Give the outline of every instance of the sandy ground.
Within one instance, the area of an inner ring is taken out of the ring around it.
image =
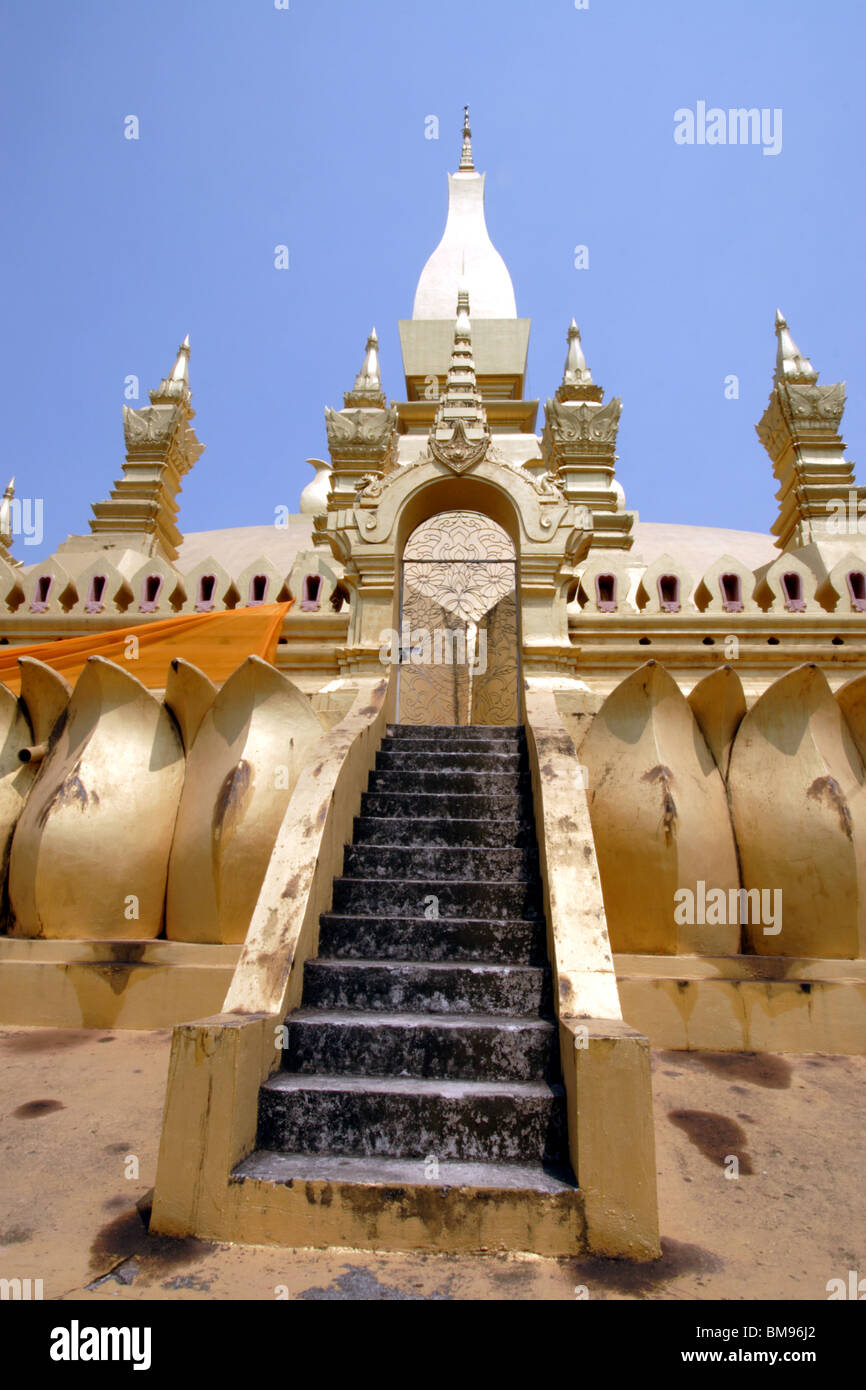
[[[0,1037],[0,1278],[42,1278],[45,1299],[113,1299],[498,1300],[575,1299],[584,1288],[589,1299],[827,1300],[827,1280],[866,1273],[866,1205],[863,1201],[863,1093],[866,1058],[655,1052],[653,1070],[663,1258],[647,1266],[595,1259],[552,1260],[529,1256],[413,1256],[341,1250],[316,1251],[231,1246],[148,1237],[136,1206],[154,1183],[170,1033],[144,1033],[2,1028]],[[737,1155],[740,1177],[727,1178],[725,1159]]]

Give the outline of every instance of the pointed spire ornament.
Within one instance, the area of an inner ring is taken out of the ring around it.
[[[381,383],[378,350],[378,338],[374,326],[366,342],[364,359],[351,391],[344,393],[344,408],[355,406],[373,408],[384,408],[386,400]]]
[[[477,383],[471,338],[470,306],[468,289],[464,281],[459,285],[453,345],[445,392],[440,401],[428,442],[432,456],[458,474],[480,462],[491,444],[486,412]]]
[[[354,391],[370,390],[381,391],[378,356],[378,340],[376,330],[374,326],[366,342],[365,357],[360,371],[355,381]]]
[[[790,334],[787,322],[781,310],[776,309],[775,330],[778,341],[776,368],[774,377],[775,383],[784,380],[797,383],[817,383],[818,375],[808,358],[802,357]]]
[[[13,476],[10,480],[0,501],[0,557],[10,560],[9,550],[12,544],[13,536],[13,525],[12,504],[14,497],[14,486],[15,480]]]
[[[188,333],[184,339],[178,351],[178,355],[173,369],[171,375],[171,380],[182,380],[188,387],[189,383],[188,373],[190,350],[190,339]]]
[[[603,398],[603,390],[594,383],[582,348],[580,332],[576,320],[572,318],[567,335],[568,347],[562,382],[556,393],[556,399],[560,401],[573,401],[577,400],[601,402]]]
[[[191,423],[194,418],[189,380],[190,343],[187,335],[179,348],[171,371],[149,395],[151,405],[135,409],[124,405],[123,420],[127,452],[123,472],[106,500],[94,503],[90,528],[102,548],[136,549],[147,555],[158,555],[173,565],[183,538],[176,522],[179,506],[177,499],[183,476],[192,468],[204,451]],[[81,538],[72,537],[64,544],[74,549],[81,547]]]
[[[471,130],[469,116],[469,108],[467,104],[464,108],[463,139],[462,152],[458,172],[462,173],[469,172],[475,172],[471,140]]]
[[[572,318],[568,333],[568,348],[563,377],[563,385],[579,386],[592,383],[592,377],[587,365],[581,344],[580,332],[575,319]]]
[[[542,439],[542,457],[549,473],[569,502],[590,511],[592,538],[590,544],[593,551],[628,551],[633,543],[634,514],[626,510],[623,490],[615,477],[617,436],[622,404],[616,397],[604,404],[604,389],[593,381],[582,346],[580,333],[576,320],[572,317],[567,334],[568,346],[562,382],[545,406],[545,421]]]
[[[852,462],[845,458],[845,446],[840,431],[845,402],[845,386],[843,382],[820,384],[812,362],[800,353],[781,310],[776,311],[777,356],[769,402],[755,429],[771,459],[779,487],[776,496],[779,506],[778,516],[770,529],[778,549],[785,552],[816,543],[838,548],[848,544],[845,527],[833,510],[837,503],[858,516],[866,500],[866,488],[857,486]]]
[[[171,402],[181,400],[188,400],[190,395],[189,375],[190,342],[188,334],[178,349],[176,360],[169,375],[161,381],[159,387],[149,393],[152,404]]]

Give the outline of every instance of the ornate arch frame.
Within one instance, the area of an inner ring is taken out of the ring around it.
[[[512,539],[517,557],[517,584],[521,666],[524,674],[550,673],[551,666],[571,675],[577,655],[569,640],[566,596],[577,566],[590,548],[593,522],[588,509],[568,502],[552,480],[539,481],[489,450],[487,455],[460,476],[427,452],[412,464],[392,466],[386,474],[362,478],[350,506],[333,497],[317,528],[319,541],[327,542],[344,568],[344,582],[350,593],[350,621],[347,645],[337,653],[343,676],[381,674],[381,632],[398,629],[400,564],[407,539],[420,524],[443,511],[476,511],[498,523]]]

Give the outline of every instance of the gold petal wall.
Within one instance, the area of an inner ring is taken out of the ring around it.
[[[701,680],[691,691],[688,702],[723,778],[727,777],[732,746],[738,728],[746,712],[746,702],[741,680],[732,667],[725,665]]]
[[[306,755],[324,731],[308,699],[293,684],[265,662],[252,656],[225,682],[203,719],[191,747],[172,849],[168,883],[166,933],[170,939],[203,942],[243,942],[282,818]]]
[[[153,938],[161,931],[169,851],[184,772],[183,748],[175,726],[164,706],[136,679],[102,657],[91,657],[78,679],[65,718],[57,726],[14,834],[9,875],[13,935],[77,939]]]
[[[177,721],[185,750],[189,751],[204,717],[213,702],[217,692],[215,685],[199,668],[181,658],[174,658],[170,663],[166,679],[165,702]]]
[[[713,920],[677,923],[679,889],[695,894],[696,916],[700,916],[701,891],[737,889],[739,882],[736,855],[725,790],[719,770],[688,703],[671,675],[652,661],[629,676],[606,699],[581,747],[581,758],[587,768],[590,815],[597,850],[610,938],[614,951],[638,953],[730,953],[739,950],[739,924]]]
[[[21,695],[31,726],[34,743],[41,744],[47,740],[58,720],[67,708],[73,689],[65,678],[43,662],[34,658],[22,657],[18,662],[21,675]]]
[[[153,938],[163,932],[179,942],[243,942],[280,824],[300,769],[324,730],[308,699],[273,667],[255,656],[243,662],[219,690],[197,667],[177,658],[167,672],[164,704],[119,666],[96,656],[88,662],[73,692],[64,679],[40,661],[21,658],[21,698],[0,685],[0,868],[5,929],[14,935],[88,939]],[[729,954],[741,951],[795,957],[862,957],[866,948],[866,676],[849,681],[834,696],[819,668],[804,665],[775,681],[748,711],[738,672],[725,665],[696,684],[687,700],[665,669],[652,661],[627,677],[604,702],[581,746],[611,941],[615,952]],[[740,883],[752,895],[742,928],[734,905]],[[729,904],[721,917],[713,908],[713,890]],[[682,890],[693,895],[694,913],[682,912]]]
[[[0,685],[0,876],[0,882],[5,886],[12,835],[23,809],[37,770],[34,765],[22,763],[19,759],[19,751],[32,743],[32,728],[23,704],[4,686]],[[7,894],[3,892],[4,914],[8,916]]]
[[[730,760],[729,789],[745,888],[781,892],[781,930],[768,932],[762,924],[749,928],[749,943],[754,952],[783,956],[856,957],[864,951],[864,867],[866,863],[866,795],[863,762],[838,701],[833,697],[824,674],[815,665],[804,665],[781,677],[759,698],[741,723]]]
[[[862,758],[866,764],[866,675],[861,675],[846,682],[836,693],[836,699],[845,718],[854,741]]]

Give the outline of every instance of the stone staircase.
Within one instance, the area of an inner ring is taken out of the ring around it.
[[[388,726],[333,893],[332,909],[321,917],[318,958],[306,963],[302,1007],[288,1017],[283,1065],[260,1089],[257,1150],[235,1170],[233,1181],[311,1186],[317,1203],[330,1204],[335,1186],[345,1210],[345,1245],[378,1243],[381,1248],[506,1248],[573,1254],[582,1244],[582,1200],[568,1164],[565,1111],[524,733],[520,728]],[[454,1240],[457,1215],[464,1229]],[[358,1239],[358,1211],[365,1234]]]

